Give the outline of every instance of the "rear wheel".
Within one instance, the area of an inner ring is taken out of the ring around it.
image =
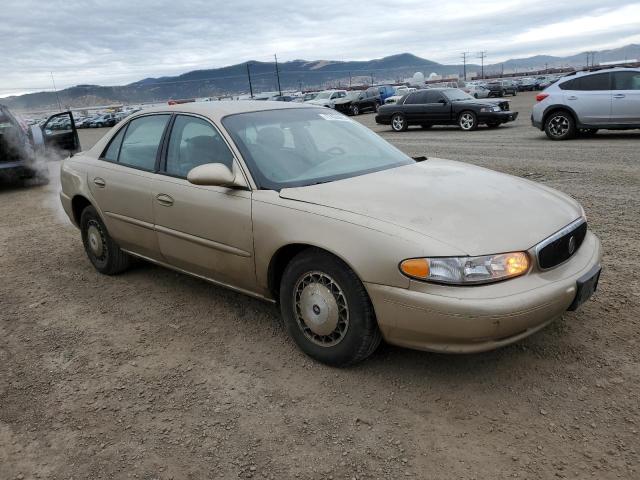
[[[380,103],[376,102],[375,101],[374,108],[374,112],[376,112],[377,114],[379,107],[380,109]]]
[[[519,91],[515,90],[513,92],[513,96],[517,96],[518,92]]]
[[[403,114],[397,113],[392,116],[391,122],[391,126],[393,130],[397,132],[406,131],[408,127],[406,119]]]
[[[475,114],[471,111],[465,111],[460,114],[458,121],[460,128],[464,131],[471,131],[477,129],[477,118]]]
[[[80,224],[83,243],[85,251],[91,262],[98,271],[103,274],[112,275],[120,273],[124,271],[130,266],[131,258],[127,253],[123,252],[117,244],[110,236],[102,220],[93,206],[88,206],[82,211]]]
[[[360,114],[358,105],[352,105],[350,109],[352,115],[356,116]]]
[[[382,338],[369,297],[362,283],[355,273],[339,259],[328,253],[320,250],[310,249],[300,253],[287,265],[281,281],[280,290],[280,303],[282,315],[286,329],[300,349],[309,356],[323,363],[335,366],[346,366],[363,360],[373,353],[380,343]]]
[[[553,140],[565,140],[574,137],[576,132],[575,122],[571,114],[566,111],[562,110],[551,114],[546,121],[545,126],[545,132],[548,137]]]

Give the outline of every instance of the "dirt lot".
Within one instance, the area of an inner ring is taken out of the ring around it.
[[[21,188],[5,185],[0,188],[0,479],[87,479],[110,478],[167,479],[235,478],[368,479],[640,478],[640,293],[638,248],[640,244],[640,132],[605,132],[593,138],[556,143],[531,127],[528,119],[533,98],[530,94],[513,98],[521,119],[494,131],[461,132],[451,127],[395,133],[373,124],[373,114],[358,118],[408,153],[462,160],[542,182],[574,196],[585,206],[592,230],[601,237],[605,250],[604,269],[597,295],[584,306],[526,341],[494,352],[469,356],[438,355],[382,346],[371,359],[351,369],[339,370],[313,363],[298,351],[280,328],[276,307],[164,269],[144,264],[117,278],[98,275],[85,257],[78,231],[65,219],[58,202],[57,164],[50,164],[55,178],[48,187]],[[85,149],[105,132],[83,130],[81,134]]]

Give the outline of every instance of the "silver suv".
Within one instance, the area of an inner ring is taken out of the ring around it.
[[[578,135],[593,135],[600,129],[640,129],[640,68],[610,68],[590,71],[582,71],[569,74],[547,88],[536,97],[537,102],[534,107],[531,118],[533,126],[542,129],[551,140],[565,140]]]

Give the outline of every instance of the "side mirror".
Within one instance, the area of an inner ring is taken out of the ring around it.
[[[447,100],[443,99],[440,99],[439,101],[438,99],[438,103],[445,105],[448,103]]]
[[[194,185],[213,186],[247,188],[242,176],[238,176],[225,165],[221,163],[207,163],[194,168],[188,172],[187,180]]]

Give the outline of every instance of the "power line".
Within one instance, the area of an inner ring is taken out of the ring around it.
[[[482,51],[478,53],[478,58],[482,59],[481,60],[481,78],[484,79],[484,60],[487,54],[487,52],[486,51]]]
[[[466,80],[466,65],[467,55],[469,55],[469,52],[462,52],[461,57],[462,55],[463,63],[463,80]]]

